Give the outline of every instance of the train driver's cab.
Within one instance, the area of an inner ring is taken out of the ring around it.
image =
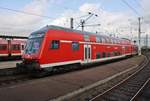
[[[44,33],[32,33],[29,37],[27,41],[26,46],[24,52],[23,58],[29,58],[34,59],[32,58],[37,57],[38,53],[39,53],[42,42],[44,37]]]

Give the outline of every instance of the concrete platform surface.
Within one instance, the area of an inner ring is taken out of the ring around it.
[[[0,69],[12,68],[16,67],[16,63],[20,63],[22,61],[2,61],[4,62],[0,62]]]

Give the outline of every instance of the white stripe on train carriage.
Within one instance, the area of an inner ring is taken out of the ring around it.
[[[91,61],[89,62],[93,62],[91,63],[96,62],[100,62],[107,61],[113,59],[117,59],[125,57],[127,55],[121,55],[119,56],[110,57],[98,59],[89,60]]]
[[[91,42],[87,42],[79,41],[80,44],[93,44],[106,45],[110,45],[123,46],[132,46],[130,45],[126,45],[114,44],[103,43]],[[67,43],[71,43],[75,41],[65,40],[60,40],[60,42]]]
[[[0,56],[8,56],[8,54],[0,54]]]
[[[13,53],[10,55],[14,56],[18,56],[22,54],[20,53]]]
[[[109,60],[113,59],[117,59],[125,57],[126,55],[130,55],[129,54],[125,54],[125,55],[116,56],[112,57],[108,57],[99,59],[92,59],[87,62],[86,61],[78,60],[70,61],[60,62],[47,64],[43,64],[39,65],[41,66],[41,68],[51,67],[64,65],[77,63],[81,63],[83,65],[87,63],[89,63],[100,62]]]
[[[60,40],[60,42],[67,43],[72,43],[74,41],[64,40]]]
[[[81,60],[76,60],[72,61],[60,62],[55,63],[45,64],[40,65],[42,69],[43,68],[48,67],[59,66],[64,65],[77,63],[81,63]]]

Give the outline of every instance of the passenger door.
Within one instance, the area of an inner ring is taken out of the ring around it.
[[[8,40],[8,56],[11,56],[11,40],[8,39],[7,42]]]
[[[24,51],[25,45],[21,43],[20,45],[21,55],[22,55]]]
[[[125,46],[122,46],[122,55],[126,54],[125,53]]]
[[[91,45],[84,45],[84,63],[89,63],[91,59]]]

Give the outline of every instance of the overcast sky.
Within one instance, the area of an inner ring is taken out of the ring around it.
[[[86,22],[86,25],[101,24],[101,26],[86,27],[85,29],[86,31],[95,32],[99,32],[107,34],[112,34],[116,33],[118,37],[127,37],[131,38],[133,36],[137,36],[138,21],[137,18],[139,16],[143,17],[142,22],[142,29],[143,35],[150,32],[149,27],[150,29],[150,0],[124,0],[125,1],[134,9],[135,9],[137,13],[127,6],[123,1],[123,0],[0,0],[0,34],[15,35],[20,35],[27,36],[32,32],[46,25],[57,25],[66,27],[70,27],[70,17],[73,17],[75,19],[74,24],[75,22],[75,27],[78,25],[81,19],[86,19],[88,12],[92,12],[98,15],[98,17],[93,16],[93,17]],[[17,12],[6,10],[6,8],[25,12],[35,14],[33,15],[25,14]],[[42,16],[46,16],[49,18],[43,17],[39,17]],[[41,15],[39,16],[33,16],[35,15]],[[81,27],[77,29],[81,30]],[[83,16],[85,17],[80,17]],[[132,31],[132,36],[131,34]]]

